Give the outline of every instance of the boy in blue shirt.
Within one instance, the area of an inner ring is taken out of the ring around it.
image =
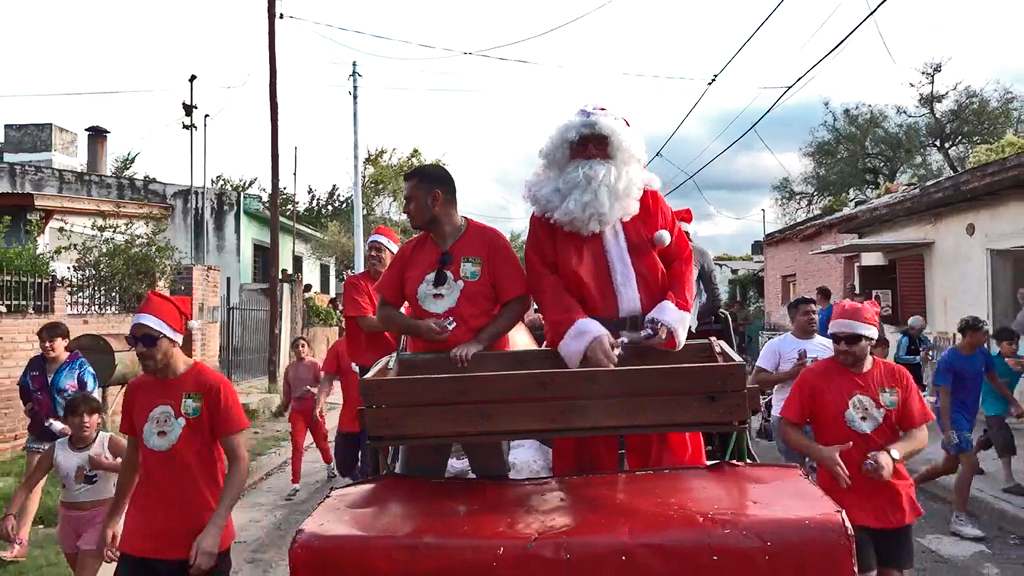
[[[986,536],[966,514],[973,479],[979,469],[979,463],[974,450],[973,429],[979,411],[983,382],[987,380],[994,390],[1007,401],[1010,413],[1016,417],[1024,413],[1024,409],[998,377],[992,356],[987,349],[989,334],[987,322],[975,316],[966,316],[959,321],[957,330],[962,339],[956,346],[948,349],[939,360],[933,379],[933,385],[937,391],[936,408],[939,426],[943,434],[942,448],[946,454],[942,461],[927,468],[914,477],[915,483],[920,485],[946,475],[957,474],[954,484],[953,512],[950,529],[953,534],[970,539],[980,539]]]
[[[1017,482],[1012,473],[1011,460],[1017,453],[1013,432],[1006,421],[1010,408],[1008,401],[986,381],[982,385],[981,407],[985,414],[986,429],[976,444],[975,454],[994,447],[1002,465],[1004,480],[1003,492],[1018,496],[1024,496],[1024,486]],[[1012,394],[1016,388],[1024,370],[1024,364],[1018,350],[1020,335],[1012,328],[1004,327],[995,331],[993,337],[999,348],[993,355],[995,370],[1000,381]]]
[[[925,319],[920,316],[913,316],[908,321],[908,328],[902,332],[898,340],[894,357],[894,362],[904,367],[909,371],[922,394],[926,392],[926,387],[924,383],[922,365],[922,359],[931,345],[930,340],[922,333],[927,325]]]

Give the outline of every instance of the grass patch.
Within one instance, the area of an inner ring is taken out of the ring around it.
[[[64,576],[72,574],[57,543],[55,529],[51,528],[35,529],[33,532],[27,561],[17,563],[0,563],[0,573],[4,576]]]
[[[5,461],[0,461],[0,505],[5,507],[11,496],[22,480],[25,464],[25,457],[24,452],[20,452],[15,457]],[[60,496],[60,483],[54,478],[47,478],[38,510],[33,523],[34,527],[40,525],[50,528],[55,528],[57,524],[57,506]]]
[[[28,560],[24,562],[8,564],[0,563],[0,573],[4,576],[45,576],[68,575],[70,571],[56,541],[55,530],[57,522],[57,507],[60,495],[59,482],[54,478],[46,478],[43,493],[33,525]],[[22,451],[13,458],[0,462],[0,505],[5,507],[11,496],[22,480],[25,463],[25,456]]]
[[[255,433],[249,449],[250,461],[254,461],[267,454],[289,441],[289,432],[274,432],[272,433]]]

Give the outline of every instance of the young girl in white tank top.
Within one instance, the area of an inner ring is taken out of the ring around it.
[[[64,422],[71,430],[70,436],[59,439],[42,454],[37,464],[14,493],[0,523],[0,539],[15,541],[17,533],[17,511],[25,499],[53,470],[62,487],[59,509],[57,536],[67,561],[75,576],[96,576],[103,563],[103,533],[107,512],[114,495],[121,459],[125,454],[126,443],[124,439],[100,430],[102,405],[96,397],[86,392],[77,392],[65,404]]]

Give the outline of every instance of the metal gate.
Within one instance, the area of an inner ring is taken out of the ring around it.
[[[262,300],[243,300],[232,305],[229,295],[222,299],[222,308],[225,312],[222,319],[220,353],[221,372],[234,382],[240,382],[267,377],[268,373],[269,315],[270,317],[269,303]]]

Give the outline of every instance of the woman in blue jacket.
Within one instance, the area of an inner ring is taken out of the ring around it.
[[[63,322],[51,322],[42,326],[37,333],[41,353],[29,360],[18,382],[20,398],[29,419],[28,432],[25,443],[26,459],[26,476],[44,451],[59,438],[67,435],[71,432],[62,422],[65,402],[77,391],[86,391],[93,394],[99,393],[97,375],[86,359],[77,351],[67,351],[70,335],[68,327]],[[40,483],[25,502],[17,514],[18,534],[7,550],[0,552],[0,561],[15,562],[25,560],[27,556],[28,540],[32,523],[37,510],[44,483]]]

